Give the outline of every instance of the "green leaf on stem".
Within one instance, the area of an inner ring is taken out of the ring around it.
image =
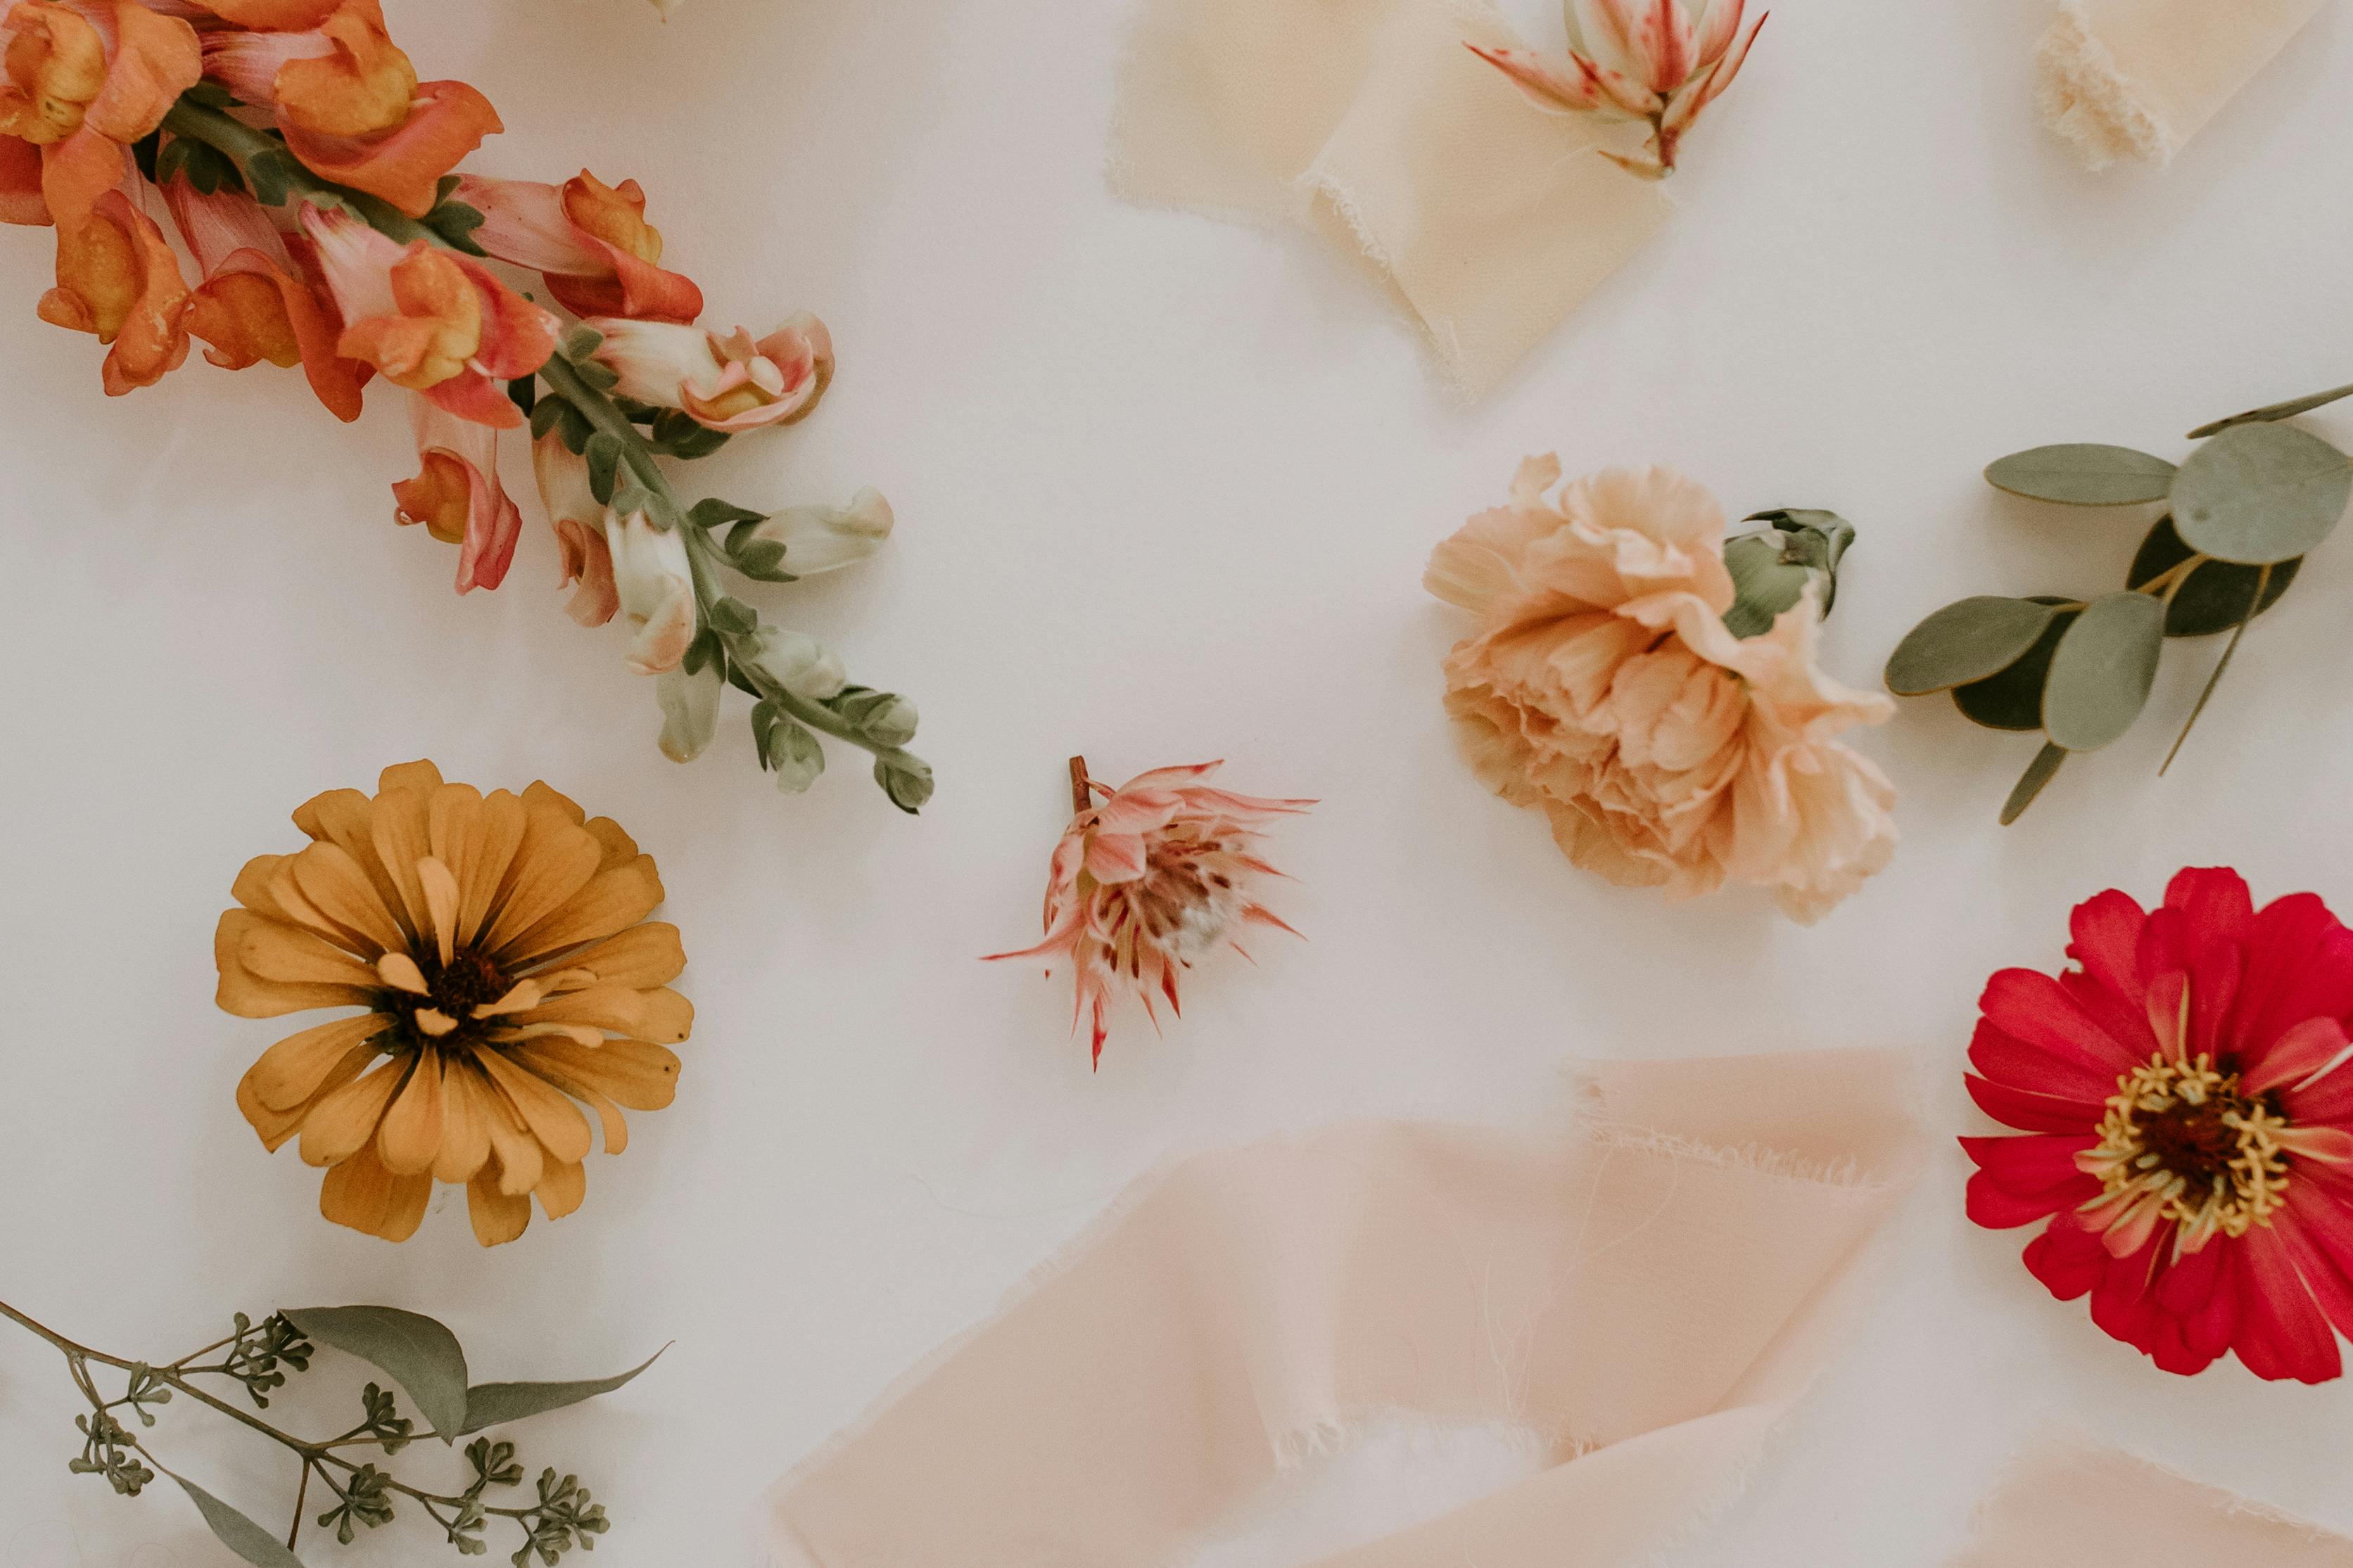
[[[2227,631],[2273,605],[2294,581],[2303,561],[2298,556],[2268,568],[2271,575],[2259,602],[2251,605],[2265,568],[2209,560],[2192,568],[2168,595],[2165,634],[2170,637],[2196,637]],[[2127,584],[2140,589],[2196,553],[2179,539],[2169,516],[2159,519],[2139,547],[2127,575]]]
[[[2029,599],[1986,595],[1964,599],[1936,611],[1905,637],[1888,660],[1883,677],[1889,689],[1900,695],[1921,695],[1984,679],[2011,666],[2031,650],[2058,613],[2054,605]]]
[[[2066,749],[2047,742],[2038,752],[2018,782],[2004,805],[2000,818],[2000,826],[2009,826],[2019,818],[2055,774],[2068,755]]]
[[[2200,426],[2189,433],[2189,439],[2203,439],[2230,427],[2243,424],[2275,421],[2295,416],[2353,395],[2353,384],[2280,403],[2248,410]]]
[[[681,658],[681,668],[687,675],[694,675],[714,660],[723,659],[723,641],[716,631],[707,626],[698,631],[688,646]]]
[[[2150,691],[2163,644],[2163,606],[2155,597],[2126,590],[2092,600],[2063,636],[2052,657],[2042,702],[2043,726],[2052,742],[2075,752],[2098,750],[2120,737],[2138,716]]]
[[[478,1385],[469,1390],[463,1435],[470,1435],[503,1424],[575,1405],[622,1387],[650,1367],[662,1352],[659,1352],[639,1366],[610,1378],[570,1382],[506,1383]]]
[[[567,329],[560,340],[558,352],[567,360],[576,362],[585,360],[600,347],[604,340],[601,331],[585,322],[578,322]]]
[[[746,635],[755,629],[758,624],[756,613],[749,606],[731,596],[722,596],[711,605],[708,614],[712,625],[723,634]]]
[[[166,1472],[190,1498],[216,1538],[253,1568],[303,1568],[300,1559],[276,1537],[243,1513],[178,1475]]]
[[[246,158],[241,165],[244,177],[257,201],[267,206],[285,205],[304,177],[301,167],[290,152],[280,145]]]
[[[2284,562],[2304,554],[2328,536],[2353,501],[2353,460],[2330,444],[2301,430],[2271,422],[2232,426],[2202,444],[2183,465],[2174,495],[2173,521],[2181,540],[2192,549],[2222,561],[2255,565]]]
[[[510,400],[526,418],[532,420],[533,437],[535,441],[543,433],[534,417],[537,396],[537,381],[535,375],[528,374],[507,381],[506,389]]]
[[[754,524],[765,521],[766,515],[716,498],[707,498],[697,502],[690,510],[689,517],[698,525],[708,529],[733,524]],[[730,548],[734,544],[731,536]]]
[[[311,1340],[337,1348],[371,1363],[402,1385],[444,1442],[452,1443],[466,1421],[468,1404],[467,1365],[461,1346],[450,1331],[428,1316],[377,1305],[282,1310],[281,1315]]]
[[[2019,732],[2042,729],[2042,700],[2052,658],[2063,636],[2082,610],[2080,605],[2047,596],[2036,596],[2030,602],[2057,606],[2052,618],[2026,653],[1997,674],[1951,689],[1956,707],[1971,721],[1988,728]]]
[[[2165,500],[2169,491],[2177,469],[2167,460],[2127,447],[2096,444],[2069,444],[2041,447],[2000,458],[1985,469],[1985,479],[1995,488],[2029,499],[2078,506],[2117,506]]]
[[[618,372],[594,358],[578,361],[573,367],[580,380],[599,393],[609,392],[619,381]]]
[[[2179,752],[2230,665],[2248,624],[2255,612],[2252,609],[2240,622],[2196,701],[2187,721],[2158,770],[2159,777],[2163,776]],[[2260,601],[2268,591],[2268,575],[2274,568],[2267,566],[2257,569],[2258,578],[2250,595],[2251,599]]]
[[[754,539],[747,542],[742,549],[731,552],[730,559],[735,569],[744,575],[756,580],[773,582],[788,582],[797,580],[794,574],[784,570],[786,546],[778,541]]]
[[[583,450],[587,464],[589,483],[592,494],[600,504],[610,505],[614,502],[617,473],[623,455],[623,445],[619,437],[608,431],[596,429],[586,439]]]
[[[484,214],[470,205],[444,199],[420,221],[454,249],[477,258],[487,257],[489,253],[474,239],[474,234],[486,221]]]

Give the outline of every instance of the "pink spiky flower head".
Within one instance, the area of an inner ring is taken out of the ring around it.
[[[1179,1014],[1177,972],[1222,945],[1250,956],[1239,941],[1240,928],[1253,923],[1299,934],[1256,900],[1255,883],[1282,874],[1257,854],[1264,825],[1280,816],[1302,813],[1316,802],[1245,796],[1203,784],[1222,762],[1158,769],[1136,776],[1115,791],[1088,777],[1082,758],[1071,759],[1075,813],[1054,851],[1044,910],[1045,939],[1027,950],[987,955],[990,960],[1035,959],[1071,964],[1075,980],[1073,1032],[1082,1017],[1092,1019],[1092,1059],[1098,1065],[1106,1033],[1108,1003],[1114,987],[1133,990],[1158,1026],[1151,994],[1156,989]]]
[[[1705,108],[1726,89],[1740,70],[1766,16],[1760,13],[1743,28],[1745,0],[1567,0],[1565,6],[1570,48],[1565,58],[1466,42],[1466,47],[1513,80],[1534,103],[1548,111],[1589,113],[1607,120],[1648,121],[1654,161],[1641,162],[1605,151],[1604,155],[1641,177],[1659,180],[1673,171],[1679,142]]]

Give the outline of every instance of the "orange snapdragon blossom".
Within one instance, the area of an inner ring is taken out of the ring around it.
[[[670,984],[686,963],[676,927],[645,919],[664,898],[653,860],[610,818],[594,818],[542,782],[517,795],[447,783],[429,761],[386,768],[373,798],[350,788],[326,792],[297,809],[293,821],[312,842],[295,854],[258,856],[240,871],[216,937],[219,1006],[239,1016],[264,1018],[324,1007],[357,1010],[288,1037],[267,1050],[237,1084],[237,1104],[270,1152],[299,1136],[301,1159],[326,1171],[320,1204],[326,1218],[397,1243],[415,1233],[436,1181],[466,1184],[473,1229],[484,1247],[515,1239],[529,1225],[533,1195],[554,1219],[581,1205],[592,1131],[579,1103],[597,1116],[607,1153],[621,1153],[629,1136],[620,1108],[652,1110],[670,1105],[693,1009]]]
[[[1241,926],[1257,924],[1299,934],[1258,901],[1254,885],[1262,878],[1282,875],[1257,854],[1264,826],[1280,816],[1304,813],[1315,801],[1252,798],[1204,784],[1221,762],[1152,770],[1113,790],[1087,777],[1082,759],[1071,760],[1076,811],[1053,853],[1044,909],[1045,940],[1029,949],[988,955],[989,961],[1035,959],[1071,963],[1075,977],[1073,1030],[1083,1017],[1092,1026],[1091,1059],[1098,1066],[1107,1031],[1108,999],[1114,986],[1132,990],[1157,1026],[1151,995],[1155,989],[1180,1013],[1177,972],[1222,945],[1249,956],[1238,942]]]
[[[1740,70],[1767,14],[1758,14],[1743,31],[1745,0],[1698,0],[1696,16],[1680,0],[1564,0],[1570,49],[1565,58],[1472,44],[1465,46],[1509,77],[1537,106],[1549,111],[1592,114],[1603,120],[1647,121],[1655,161],[1643,163],[1605,151],[1604,155],[1643,178],[1662,178],[1674,169],[1679,142],[1703,110],[1727,89]]]
[[[129,0],[18,0],[0,16],[0,66],[5,66],[5,83],[0,83],[0,135],[37,149],[43,210],[69,236],[90,220],[102,195],[123,178],[126,148],[156,130],[180,93],[195,85],[201,70],[197,37],[190,23]],[[6,160],[16,189],[24,189],[22,152]],[[11,216],[10,221],[45,221]]]
[[[757,756],[786,790],[805,788],[823,768],[820,732],[874,753],[877,781],[901,809],[914,811],[932,791],[929,767],[906,751],[915,710],[905,699],[839,679],[811,692],[769,668],[793,639],[724,591],[724,574],[783,583],[861,560],[890,532],[892,509],[870,489],[844,507],[798,505],[778,515],[676,493],[664,462],[706,457],[736,436],[807,418],[835,373],[832,340],[814,316],[797,313],[764,338],[706,330],[699,286],[669,267],[641,186],[584,170],[559,184],[483,176],[457,167],[501,123],[483,95],[464,82],[427,80],[389,32],[380,0],[0,0],[0,223],[56,226],[54,283],[38,301],[41,319],[98,338],[110,396],[152,384],[186,361],[192,339],[213,366],[299,368],[319,402],[341,420],[357,419],[371,381],[398,389],[417,437],[417,469],[392,483],[394,519],[454,548],[458,592],[500,587],[521,545],[522,510],[499,477],[499,434],[531,424],[534,465],[575,620],[628,623],[628,667],[653,677],[663,752],[683,761],[704,749],[726,684],[753,691]],[[539,274],[516,287],[491,261]]]

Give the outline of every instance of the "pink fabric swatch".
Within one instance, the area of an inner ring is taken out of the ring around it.
[[[2262,1507],[2226,1490],[2193,1482],[2128,1454],[2076,1441],[2053,1441],[2023,1455],[1981,1513],[1978,1542],[1947,1568],[2045,1568],[2053,1564],[2128,1563],[2133,1568],[2353,1568],[2353,1541]]]
[[[1535,1434],[1551,1461],[1540,1474],[1422,1525],[1325,1559],[1325,1568],[1586,1568],[1620,1562],[1731,1496],[1768,1427],[1829,1352],[1858,1290],[1857,1254],[1911,1181],[1920,1148],[1903,1056],[1882,1050],[1599,1065],[1588,1069],[1586,1115],[1546,1139],[1419,1123],[1368,1122],[1198,1157],[1145,1184],[1071,1257],[997,1318],[935,1357],[928,1373],[770,1493],[759,1526],[777,1568],[1164,1568],[1295,1463],[1370,1422],[1409,1418],[1437,1426],[1504,1426]]]

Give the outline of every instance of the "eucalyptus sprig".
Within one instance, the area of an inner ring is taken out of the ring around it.
[[[1885,684],[1900,696],[1947,691],[1964,716],[1986,729],[2042,732],[2045,740],[2001,809],[2005,826],[2021,816],[2071,755],[2100,749],[2124,735],[2139,717],[2151,691],[2165,640],[2232,634],[2158,772],[2165,773],[2212,696],[2251,620],[2274,605],[2295,579],[2307,552],[2328,537],[2353,501],[2353,458],[2316,436],[2279,422],[2353,394],[2346,387],[2231,416],[2190,432],[2200,444],[2179,464],[2128,447],[2083,444],[2038,447],[1999,459],[1985,470],[1989,483],[2013,495],[2074,507],[2167,506],[2143,537],[2120,589],[2096,597],[1975,595],[1940,608],[1908,633],[1887,661]]]
[[[807,789],[824,770],[819,732],[872,753],[874,778],[893,804],[913,815],[931,797],[934,784],[930,765],[905,750],[916,729],[916,708],[905,698],[863,686],[791,680],[789,661],[773,653],[780,645],[823,653],[808,639],[784,632],[723,588],[726,574],[765,584],[794,582],[792,545],[758,528],[768,516],[712,497],[688,504],[680,499],[659,459],[694,460],[718,452],[731,437],[679,412],[616,396],[617,374],[591,357],[602,340],[596,329],[575,322],[538,373],[510,383],[510,395],[528,417],[533,440],[556,432],[567,449],[586,458],[595,500],[622,518],[642,514],[658,531],[678,531],[688,551],[697,606],[697,635],[681,667],[688,681],[664,687],[664,749],[681,760],[700,751],[715,719],[717,681],[706,681],[707,699],[676,689],[710,670],[754,699],[751,728],[757,759],[786,794]],[[418,241],[478,257],[485,254],[472,237],[484,221],[481,212],[453,198],[459,178],[445,176],[438,203],[420,219],[409,217],[378,197],[330,182],[302,166],[276,130],[250,125],[228,111],[240,106],[219,84],[206,81],[183,93],[156,132],[133,149],[150,179],[184,174],[203,192],[230,184],[271,207],[303,203],[343,210],[403,245]]]
[[[257,1323],[238,1312],[230,1335],[166,1364],[125,1360],[79,1344],[1,1301],[0,1313],[58,1348],[90,1411],[75,1418],[83,1444],[68,1468],[104,1479],[119,1495],[136,1497],[161,1474],[180,1486],[216,1538],[254,1568],[302,1568],[295,1550],[307,1520],[348,1545],[363,1531],[381,1528],[412,1504],[442,1531],[446,1542],[465,1557],[486,1554],[491,1524],[501,1521],[522,1534],[509,1562],[551,1568],[573,1546],[590,1552],[610,1521],[575,1476],[543,1468],[533,1496],[498,1501],[525,1479],[512,1443],[474,1434],[611,1392],[638,1375],[652,1361],[614,1377],[586,1382],[470,1384],[463,1351],[449,1330],[427,1316],[381,1306],[289,1309]],[[207,1407],[289,1450],[300,1464],[297,1491],[284,1539],[164,1465],[141,1437],[176,1394]],[[199,1378],[237,1384],[259,1409],[291,1372],[306,1372],[318,1344],[337,1349],[373,1363],[406,1394],[430,1427],[419,1433],[391,1391],[371,1381],[361,1393],[359,1423],[331,1438],[299,1437],[215,1394]],[[471,1436],[463,1452],[471,1478],[456,1491],[427,1489],[343,1450],[364,1448],[388,1459],[412,1445],[438,1440],[448,1447]],[[123,1392],[110,1398],[99,1383],[111,1373],[121,1373]],[[313,1519],[308,1514],[314,1480],[327,1506]]]

